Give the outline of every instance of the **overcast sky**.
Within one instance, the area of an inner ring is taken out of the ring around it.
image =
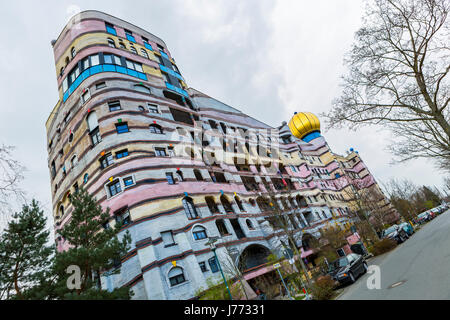
[[[84,10],[93,9],[100,10],[135,24],[163,39],[168,46],[189,86],[208,94],[272,126],[278,126],[284,121],[288,121],[295,111],[307,111],[319,114],[330,109],[332,100],[340,95],[339,78],[345,71],[343,56],[349,50],[355,32],[360,26],[364,7],[361,0],[300,1],[296,0],[158,0],[134,1],[99,0],[93,1],[17,1],[1,1],[0,49],[2,54],[0,61],[0,85],[1,107],[0,143],[17,146],[16,157],[28,168],[23,185],[30,199],[34,197],[42,203],[47,212],[51,213],[51,196],[47,155],[45,123],[58,98],[53,52],[50,42],[58,37],[61,30],[77,8]],[[351,147],[355,148],[379,182],[394,177],[407,177],[419,184],[442,186],[442,175],[426,160],[417,160],[401,165],[390,165],[391,156],[385,150],[390,134],[372,127],[354,132],[343,130],[322,131],[333,151],[343,154]]]

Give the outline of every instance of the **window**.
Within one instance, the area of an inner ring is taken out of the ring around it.
[[[72,60],[76,55],[76,50],[73,46],[71,50],[71,54]]]
[[[203,181],[203,177],[200,171],[196,169],[194,169],[194,174],[197,181]]]
[[[166,178],[169,184],[170,185],[174,185],[175,183],[175,181],[172,173],[166,173]]]
[[[219,268],[216,260],[215,257],[208,259],[209,266],[210,264],[211,272],[214,273],[215,273],[219,271]]]
[[[129,153],[127,149],[123,150],[116,152],[116,159],[119,159],[129,156]]]
[[[185,197],[182,201],[185,212],[189,220],[190,219],[194,219],[198,218],[198,214],[194,205],[192,198],[188,197]]]
[[[209,197],[205,197],[205,200],[209,209],[212,214],[216,213],[220,213],[219,208],[218,208],[216,203],[213,197],[207,196]]]
[[[177,177],[180,182],[183,182],[184,181],[184,177],[182,171],[178,170],[176,172]]]
[[[134,89],[137,91],[148,94],[151,94],[151,90],[145,86],[140,84],[138,85],[134,85]]]
[[[253,230],[254,230],[254,227],[252,222],[248,219],[247,218],[246,222],[248,229]]]
[[[118,56],[110,54],[104,54],[104,63],[107,64],[122,65],[121,60],[122,59]]]
[[[126,62],[126,66],[130,69],[135,70],[139,72],[143,72],[142,64],[127,59]]]
[[[118,123],[120,124],[116,124],[116,130],[118,134],[121,134],[129,132],[128,124],[126,123]]]
[[[117,34],[117,33],[113,25],[109,23],[105,23],[106,27],[106,30],[107,32],[116,36]]]
[[[159,110],[158,105],[152,104],[148,104],[148,108],[150,112],[155,113],[159,113]]]
[[[93,144],[93,146],[97,145],[100,141],[101,143],[101,137],[99,132],[99,128],[97,126],[97,128],[90,132],[91,140]]]
[[[116,48],[115,41],[113,39],[109,38],[108,39],[108,46],[114,48]]]
[[[234,213],[234,211],[231,204],[228,199],[225,195],[222,195],[220,198],[221,203],[227,213]]]
[[[242,202],[239,197],[235,196],[235,201],[238,206],[238,207],[240,210],[241,211],[245,211],[244,207],[243,206]]]
[[[71,162],[71,167],[74,168],[76,166],[77,162],[77,157],[76,155],[72,157]]]
[[[144,112],[145,112],[145,108],[142,106],[140,106],[138,107],[139,111]]]
[[[96,89],[98,90],[106,87],[106,82],[100,82],[96,84]]]
[[[89,89],[85,91],[81,96],[81,103],[83,104],[91,98],[90,91]]]
[[[162,232],[161,234],[162,240],[165,246],[166,247],[174,245],[175,243],[173,236],[173,232],[172,231],[168,231],[166,232]]]
[[[104,156],[100,159],[101,167],[101,169],[104,169],[113,164],[113,158],[112,154],[108,154]]]
[[[142,49],[140,50],[143,56],[148,59],[149,57],[149,56],[146,50],[144,49]]]
[[[225,236],[230,235],[223,220],[216,220],[216,226],[221,236]]]
[[[150,125],[150,132],[156,134],[163,134],[163,130],[162,130],[161,126],[155,124],[151,124],[153,125]]]
[[[112,197],[121,192],[121,185],[119,180],[118,179],[112,182],[113,183],[108,184],[108,188],[110,196],[111,197]]]
[[[89,175],[86,173],[83,178],[83,183],[86,184],[87,183],[89,179]]]
[[[130,51],[134,53],[134,54],[138,54],[136,48],[134,46],[130,46]]]
[[[127,40],[131,41],[132,42],[136,43],[136,41],[131,31],[125,29],[125,31],[124,29]]]
[[[121,41],[119,41],[119,47],[122,49],[126,49],[126,48],[125,44]]]
[[[167,154],[165,149],[163,148],[155,148],[155,155],[158,157],[167,157]]]
[[[90,56],[91,64],[91,66],[95,66],[100,64],[99,55],[97,54],[98,55],[94,55]]]
[[[114,112],[115,111],[121,110],[121,108],[120,101],[113,101],[108,103],[109,109],[110,112]]]
[[[202,240],[207,238],[207,236],[206,229],[204,227],[198,226],[193,229],[193,235],[195,240]]]
[[[202,272],[207,272],[208,270],[205,262],[200,262],[199,265]]]
[[[134,180],[133,177],[129,176],[131,177],[127,177],[123,179],[123,180],[125,187],[132,186],[134,184]]]
[[[131,218],[130,213],[128,207],[126,207],[124,208],[119,210],[114,213],[115,219],[117,223],[122,223],[120,224],[126,225],[131,223]]]
[[[185,282],[186,281],[182,268],[178,267],[171,269],[168,275],[170,284],[171,286],[175,286]]]

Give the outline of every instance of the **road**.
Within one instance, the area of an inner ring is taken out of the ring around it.
[[[376,265],[380,266],[381,284],[381,289],[368,289],[366,280],[373,275],[368,273],[360,277],[355,284],[346,286],[343,293],[339,296],[337,300],[414,300],[418,299],[433,300],[442,300],[450,299],[450,209],[423,226],[405,242],[389,253],[368,260],[369,265]]]

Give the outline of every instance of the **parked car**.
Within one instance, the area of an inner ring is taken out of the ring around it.
[[[364,257],[358,254],[352,253],[347,255],[336,260],[330,265],[331,269],[329,273],[336,282],[337,280],[340,284],[349,283],[347,282],[353,283],[356,281],[357,277],[367,272],[368,268],[367,262],[365,261]]]
[[[424,213],[419,214],[417,220],[417,221],[419,224],[423,224],[431,220],[431,218],[428,214],[427,212],[422,212]]]
[[[398,226],[401,228],[410,236],[411,235],[414,233],[414,229],[411,225],[410,223],[406,222],[402,223]]]
[[[395,224],[390,227],[382,231],[382,239],[387,238],[398,241],[397,242],[397,243],[401,243],[405,241],[409,238],[409,236],[406,231],[401,228],[397,225],[395,225]]]

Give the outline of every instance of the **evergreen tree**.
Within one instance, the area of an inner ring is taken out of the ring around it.
[[[114,274],[119,271],[115,266],[130,248],[131,237],[128,231],[119,241],[118,234],[122,227],[122,223],[117,223],[114,228],[110,227],[104,227],[110,219],[110,210],[103,211],[101,207],[97,202],[86,190],[81,189],[71,197],[71,203],[73,207],[70,220],[59,233],[64,240],[69,244],[68,250],[57,254],[55,259],[54,272],[58,277],[56,285],[49,296],[61,299],[129,299],[131,294],[128,287],[118,288],[111,292],[101,290],[99,277],[102,272],[112,270]],[[69,266],[78,266],[81,271],[81,284],[79,288],[71,290],[67,285],[67,281],[71,275],[66,271]]]
[[[0,299],[26,299],[28,291],[40,285],[41,282],[46,281],[53,257],[54,247],[48,245],[49,237],[49,232],[46,228],[46,218],[37,201],[33,200],[31,205],[24,205],[20,213],[15,213],[12,221],[8,223],[7,227],[0,237]]]

